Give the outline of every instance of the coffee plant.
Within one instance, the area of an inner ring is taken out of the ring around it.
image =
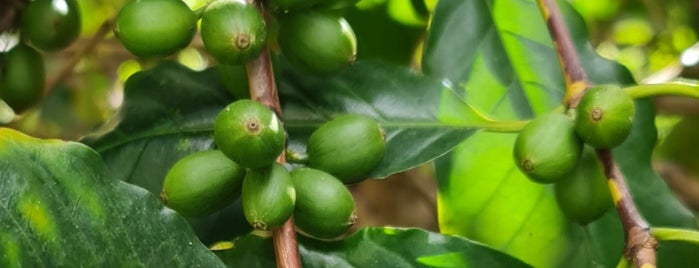
[[[108,4],[86,0],[0,0],[0,228],[0,267],[633,267],[699,267],[699,234],[696,215],[677,198],[650,166],[658,136],[653,98],[669,95],[699,99],[699,82],[688,79],[651,84],[637,83],[625,66],[597,55],[590,47],[586,27],[579,13],[566,1],[443,0],[437,1],[359,0],[127,0]],[[429,169],[437,177],[437,231],[419,227],[362,226],[361,198],[353,189],[416,168]],[[98,117],[103,114],[85,107],[117,98],[116,111],[89,122],[81,129],[69,119],[57,128],[78,130],[72,138],[30,130],[51,120],[51,111],[71,109],[59,94],[86,94],[90,84],[78,78],[95,63],[119,56],[121,66],[109,69],[113,81],[123,75],[123,97],[120,83],[100,99],[87,95],[83,113]],[[97,17],[99,26],[84,22]],[[60,62],[58,54],[71,58]]]

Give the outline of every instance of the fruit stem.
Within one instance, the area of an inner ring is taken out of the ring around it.
[[[285,160],[290,163],[301,164],[307,164],[308,162],[308,156],[304,154],[299,153],[287,148],[285,154],[286,158]]]
[[[525,125],[529,123],[529,121],[500,121],[495,120],[491,121],[487,121],[483,123],[478,123],[468,126],[484,130],[482,131],[493,132],[512,133],[519,132]]]
[[[699,81],[686,79],[682,79],[675,82],[656,84],[637,85],[624,88],[625,92],[632,98],[642,98],[663,95],[673,95],[690,97],[695,98],[699,98]]]
[[[564,21],[561,15],[555,0],[537,0],[538,5],[545,20],[551,36],[563,72],[566,85],[566,91],[563,102],[569,108],[576,108],[585,91],[590,84],[587,79],[586,73],[577,54],[571,38]]]
[[[631,266],[628,260],[623,256],[620,259],[619,263],[616,266],[616,268],[627,268],[631,267]]]
[[[637,267],[656,267],[656,252],[657,240],[650,234],[650,227],[644,218],[640,215],[632,198],[624,177],[612,156],[611,150],[605,149],[599,149],[596,151],[599,159],[603,165],[609,188],[616,208],[623,226],[626,239],[624,255],[629,260]]]
[[[623,226],[626,240],[624,255],[620,264],[621,266],[626,259],[638,267],[643,267],[647,268],[656,267],[656,250],[657,240],[651,235],[649,225],[638,211],[630,193],[624,177],[612,156],[611,150],[597,150],[597,156],[603,165],[608,184],[614,203]],[[577,106],[588,87],[593,85],[587,80],[587,76],[574,47],[572,40],[560,13],[555,0],[536,0],[548,27],[564,76],[566,84],[566,92],[563,102],[568,109],[573,109]]]
[[[268,47],[264,47],[258,57],[246,64],[246,69],[249,82],[250,95],[251,99],[259,102],[268,107],[276,113],[280,120],[282,120],[281,108],[275,82],[272,64]],[[277,267],[284,268],[300,268],[301,266],[293,219],[293,216],[281,226],[273,231],[273,239],[275,251]],[[248,0],[249,3],[255,4],[259,12],[264,15],[268,25],[270,25],[271,16],[265,13],[261,1]],[[285,162],[285,155],[283,151],[276,161],[283,165]]]
[[[652,228],[651,233],[653,237],[660,241],[680,241],[689,243],[699,245],[699,232],[695,230],[682,229],[676,228]]]

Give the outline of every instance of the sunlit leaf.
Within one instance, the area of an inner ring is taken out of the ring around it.
[[[567,221],[557,207],[550,187],[532,183],[519,172],[512,159],[513,134],[479,133],[464,142],[452,153],[436,162],[439,181],[439,211],[440,227],[443,232],[462,235],[480,241],[518,257],[535,266],[545,267],[575,264],[585,268],[599,263],[604,266],[616,265],[623,247],[623,236],[618,218],[612,210],[601,220],[584,229]],[[526,119],[551,111],[560,105],[565,89],[563,77],[548,32],[535,1],[439,1],[434,15],[427,41],[422,67],[429,76],[444,79],[474,110],[465,110],[453,100],[445,99],[442,104],[440,117],[445,120],[457,122],[474,120],[475,110],[500,119]],[[632,136],[614,152],[642,212],[652,224],[692,227],[697,227],[690,212],[674,198],[662,181],[651,170],[649,158],[655,139],[652,108],[647,100],[639,100]],[[583,64],[593,83],[633,84],[628,71],[595,55],[586,43],[586,32],[582,21],[566,2],[558,1]],[[673,259],[665,257],[659,260],[670,265],[686,265],[696,262],[693,258]]]

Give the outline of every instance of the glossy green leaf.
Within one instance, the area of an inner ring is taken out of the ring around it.
[[[462,268],[473,267],[530,267],[519,260],[476,242],[454,236],[448,236],[417,229],[386,228],[365,228],[340,241],[326,242],[311,239],[299,236],[299,250],[303,267],[360,267],[364,268],[405,267],[458,267]],[[233,248],[216,252],[229,267],[276,267],[274,256],[268,253],[273,252],[273,245],[271,239],[260,237],[252,234],[233,240]]]
[[[438,82],[428,79],[403,68],[376,62],[364,62],[355,64],[336,77],[328,79],[302,75],[284,68],[278,80],[280,97],[284,111],[284,122],[290,136],[290,148],[302,154],[305,150],[305,142],[310,133],[323,123],[339,115],[350,113],[366,114],[377,119],[385,131],[388,144],[384,160],[371,175],[380,178],[417,166],[445,153],[463,139],[475,131],[473,127],[441,123],[437,118],[437,106],[442,95],[455,97]],[[218,111],[231,101],[213,71],[195,72],[171,63],[165,63],[151,70],[134,75],[126,83],[125,103],[111,129],[104,134],[87,138],[82,141],[99,151],[118,177],[156,192],[160,190],[165,172],[176,160],[191,152],[210,148],[214,146],[211,136],[213,120]]]
[[[55,140],[39,140],[10,129],[0,128],[0,267],[223,267],[221,261],[199,241],[185,220],[171,210],[164,208],[155,196],[143,189],[120,181],[108,175],[107,168],[98,154],[82,144]]]
[[[536,267],[545,267],[576,264],[582,268],[596,265],[611,266],[616,264],[623,249],[623,235],[618,218],[612,210],[601,220],[584,229],[567,221],[557,207],[550,187],[532,183],[517,170],[512,159],[513,134],[479,133],[458,146],[452,153],[438,161],[436,167],[439,180],[439,218],[441,231],[461,235],[480,241],[518,257]],[[440,108],[440,118],[452,122],[467,122],[478,116],[473,111],[479,111],[500,119],[529,118],[548,112],[560,105],[565,88],[563,77],[548,32],[535,1],[467,1],[441,0],[436,9],[428,36],[423,61],[423,70],[428,76],[444,79],[474,110],[465,110],[453,100],[444,99]],[[636,101],[637,111],[632,136],[614,152],[642,212],[652,224],[678,226],[693,228],[697,227],[690,212],[674,198],[661,180],[651,170],[649,156],[655,140],[652,107],[647,100]],[[558,1],[571,33],[574,43],[591,80],[598,83],[632,84],[633,80],[625,69],[595,55],[587,45],[584,23],[565,1]],[[675,258],[663,257],[667,251],[661,249],[660,262],[671,266],[695,264],[694,258]],[[672,245],[673,249],[686,253],[687,247]]]
[[[449,151],[462,140],[475,132],[474,121],[466,122],[462,124],[446,124],[437,119],[438,107],[441,98],[457,99],[452,92],[444,89],[439,82],[425,78],[404,68],[376,62],[357,62],[332,80],[302,75],[287,69],[283,70],[279,86],[280,98],[284,112],[284,122],[290,136],[289,147],[298,153],[305,154],[305,144],[311,133],[323,123],[337,116],[348,113],[364,114],[375,118],[384,130],[387,142],[386,152],[381,163],[369,176],[373,178],[384,178],[392,174],[412,168],[429,161]]]

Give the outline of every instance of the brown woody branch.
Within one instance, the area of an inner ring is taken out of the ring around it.
[[[249,82],[250,92],[251,99],[255,100],[265,105],[271,109],[282,119],[281,107],[276,87],[272,64],[270,57],[269,50],[266,46],[257,58],[247,64],[246,69]],[[297,268],[301,267],[293,219],[292,217],[281,226],[273,231],[273,237],[277,267],[284,268]],[[266,14],[261,3],[253,0],[248,0],[248,2],[255,4],[261,13]],[[278,158],[276,161],[284,165],[285,161],[284,151]]]
[[[597,150],[597,155],[603,166],[613,200],[624,229],[626,239],[624,256],[637,267],[651,268],[656,266],[656,252],[657,240],[651,236],[649,225],[638,211],[630,193],[624,177],[613,158],[611,150]],[[566,82],[566,91],[564,103],[568,109],[575,108],[591,83],[587,80],[587,76],[578,56],[555,0],[537,0],[540,9],[544,17],[553,41]]]
[[[554,0],[538,0],[539,6],[550,32],[564,76],[566,84],[566,93],[564,99],[566,106],[570,108],[576,108],[586,89],[590,84],[580,61],[565,23]]]
[[[613,199],[616,208],[623,226],[626,239],[624,256],[638,267],[655,267],[656,261],[656,254],[655,250],[657,245],[656,239],[651,236],[649,224],[645,220],[638,211],[628,189],[625,179],[615,162],[612,156],[611,150],[597,150],[597,154],[604,167],[605,174],[608,179],[608,183]]]
[[[71,75],[75,67],[83,57],[95,48],[105,37],[112,30],[114,22],[113,18],[103,22],[97,31],[79,50],[75,52],[74,56],[68,60],[56,74],[47,80],[45,85],[44,96],[48,95],[51,90],[62,81]]]

